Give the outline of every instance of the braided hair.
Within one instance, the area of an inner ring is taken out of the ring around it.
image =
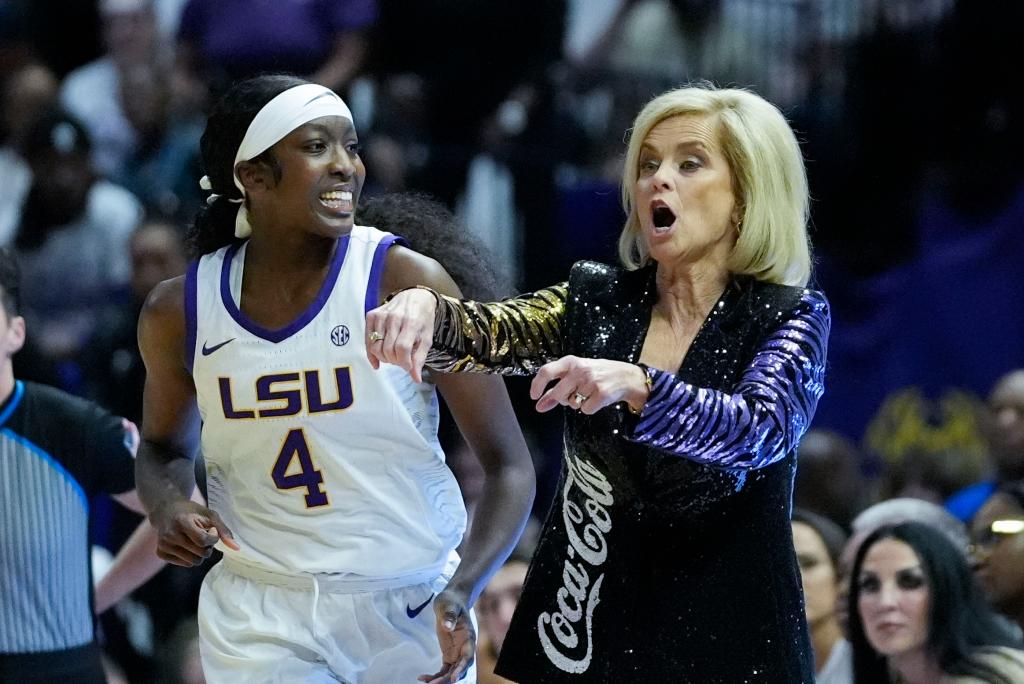
[[[200,141],[201,163],[210,181],[212,193],[219,196],[214,201],[201,207],[186,237],[189,254],[194,258],[214,251],[235,241],[234,227],[238,203],[243,197],[234,182],[234,159],[249,126],[260,110],[271,100],[284,91],[308,82],[297,77],[286,74],[265,74],[237,82],[220,97],[211,110]],[[267,150],[255,158],[269,165],[275,181],[280,181],[280,168],[271,151]]]

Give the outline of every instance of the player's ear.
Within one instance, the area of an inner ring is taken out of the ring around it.
[[[236,173],[247,193],[267,189],[273,185],[273,175],[271,170],[266,163],[256,160],[240,161],[236,166]]]

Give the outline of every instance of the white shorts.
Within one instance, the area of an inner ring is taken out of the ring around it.
[[[199,601],[200,652],[207,684],[270,683],[416,684],[418,675],[436,673],[441,667],[441,657],[431,599],[447,585],[451,572],[445,572],[432,581],[396,588],[360,591],[334,591],[330,586],[317,585],[311,577],[261,576],[222,561],[212,568],[204,580]],[[475,662],[461,682],[476,684]],[[276,583],[276,577],[289,580]]]

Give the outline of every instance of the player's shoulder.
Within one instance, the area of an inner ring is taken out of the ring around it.
[[[393,292],[401,289],[423,285],[447,294],[454,294],[453,290],[454,284],[446,270],[438,261],[402,245],[396,245],[389,250],[384,274],[383,291]]]
[[[141,313],[142,318],[150,322],[167,324],[177,321],[183,322],[185,313],[186,276],[182,275],[161,282],[153,288],[147,297]]]

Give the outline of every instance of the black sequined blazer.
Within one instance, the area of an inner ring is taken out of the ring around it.
[[[829,316],[825,298],[813,291],[736,277],[708,316],[676,374],[648,368],[653,390],[640,418],[615,405],[590,416],[567,410],[564,461],[560,484],[499,660],[498,673],[519,683],[613,683],[652,682],[710,684],[813,682],[813,665],[789,520],[796,447],[821,394]],[[480,304],[444,299],[429,364],[437,369],[530,372],[543,362],[566,355],[638,362],[655,299],[654,267],[631,271],[581,261],[566,284],[499,304]]]

